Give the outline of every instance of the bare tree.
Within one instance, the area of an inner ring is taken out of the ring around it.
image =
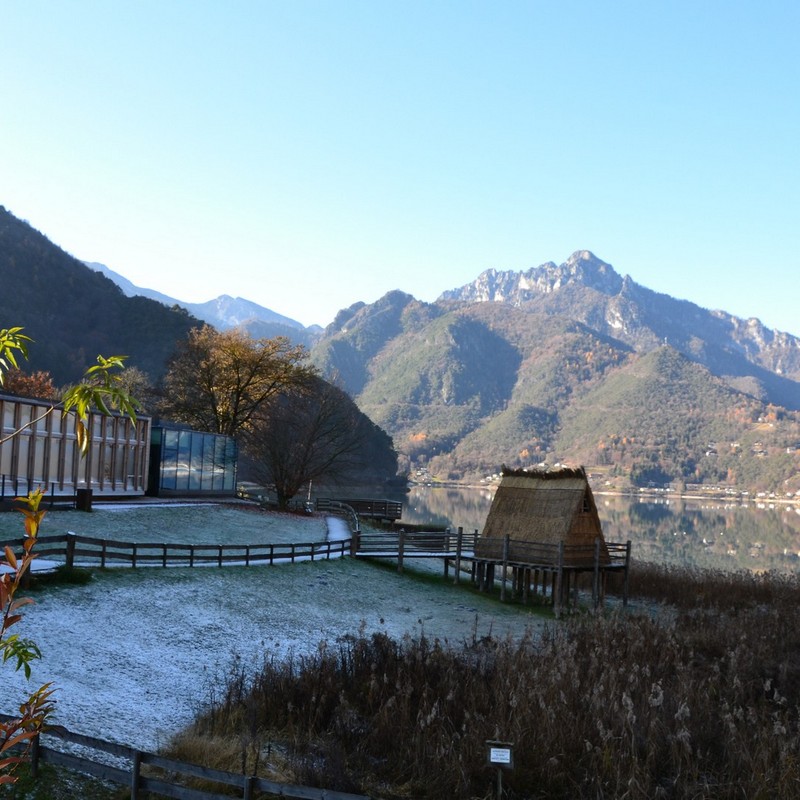
[[[370,440],[379,432],[383,436],[396,468],[396,459],[390,439],[367,418],[344,391],[319,378],[311,378],[306,382],[304,390],[285,393],[274,399],[266,410],[258,415],[254,425],[244,438],[244,449],[250,460],[253,477],[262,484],[274,486],[280,508],[286,508],[291,500],[311,481],[335,482],[359,471],[369,459],[369,452],[374,443]]]

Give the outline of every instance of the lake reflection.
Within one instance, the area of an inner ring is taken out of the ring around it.
[[[791,571],[800,568],[800,507],[793,505],[746,505],[678,499],[661,500],[599,495],[595,496],[606,540],[616,542],[631,540],[633,557],[640,560],[728,570],[770,570]],[[413,486],[404,498],[402,522],[482,531],[493,498],[493,490],[422,486]]]

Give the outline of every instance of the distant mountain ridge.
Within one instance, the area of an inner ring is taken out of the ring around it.
[[[143,296],[157,301],[170,307],[177,306],[184,308],[195,317],[221,330],[238,327],[243,328],[256,338],[269,338],[280,335],[285,336],[298,343],[310,346],[322,330],[320,326],[311,326],[307,328],[297,321],[248,300],[224,294],[203,303],[189,303],[169,296],[152,289],[137,286],[123,276],[103,264],[96,262],[83,262],[91,269],[104,275],[118,285],[128,297]]]

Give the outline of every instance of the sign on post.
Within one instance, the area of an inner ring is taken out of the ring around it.
[[[487,756],[488,764],[496,768],[497,772],[497,798],[500,800],[503,796],[502,779],[503,769],[513,769],[513,743],[491,740],[487,740],[486,744],[488,749]]]
[[[486,743],[488,748],[488,763],[493,766],[510,769],[513,768],[513,743],[488,740]]]

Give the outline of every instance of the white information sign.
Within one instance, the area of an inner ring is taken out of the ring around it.
[[[495,764],[502,764],[507,765],[511,763],[511,749],[506,747],[490,747],[490,763]]]

